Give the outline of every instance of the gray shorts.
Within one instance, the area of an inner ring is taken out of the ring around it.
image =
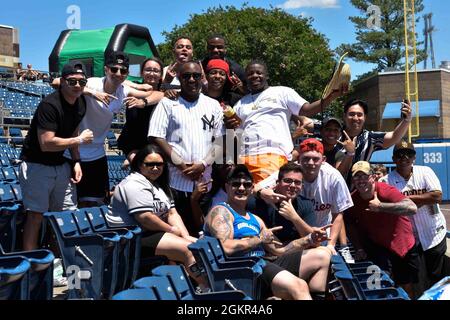
[[[76,188],[71,182],[72,170],[71,166],[67,163],[57,166],[49,166],[36,163],[32,163],[23,161],[20,166],[19,175],[19,179],[23,196],[23,202],[25,210],[42,213],[49,211],[76,210],[77,201]]]

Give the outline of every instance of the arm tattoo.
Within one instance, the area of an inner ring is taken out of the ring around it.
[[[231,239],[232,229],[232,224],[230,214],[227,209],[221,206],[218,206],[211,211],[210,225],[209,227],[211,234],[220,240],[223,241],[227,239]]]
[[[294,240],[287,244],[284,248],[285,252],[288,253],[301,251],[309,247],[310,247],[307,237],[303,237],[296,240]]]
[[[382,202],[380,205],[380,211],[396,215],[404,216],[408,216],[413,215],[417,212],[417,207],[412,200],[408,199],[403,199],[403,200],[397,203],[388,203]]]

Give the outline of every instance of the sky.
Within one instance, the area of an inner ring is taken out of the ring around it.
[[[61,31],[67,29],[67,22],[72,14],[70,7],[76,5],[80,10],[80,29],[85,30],[98,29],[111,27],[121,23],[131,23],[147,27],[150,31],[155,44],[164,42],[163,31],[171,31],[175,25],[184,25],[189,19],[190,15],[204,13],[209,7],[231,5],[240,8],[244,2],[251,6],[267,8],[278,7],[293,15],[311,17],[313,27],[325,36],[329,41],[330,48],[334,49],[342,43],[353,43],[355,39],[355,29],[348,16],[360,15],[359,11],[352,6],[349,0],[224,0],[220,1],[202,0],[169,0],[165,1],[157,0],[129,0],[125,1],[109,0],[61,0],[57,1],[43,0],[38,1],[26,0],[2,0],[0,15],[0,25],[8,25],[19,29],[20,45],[20,60],[24,65],[31,63],[36,70],[48,70],[48,57]],[[450,25],[447,21],[448,5],[448,0],[424,0],[425,9],[422,13],[433,12],[433,24],[437,30],[433,36],[434,46],[437,68],[443,60],[450,60]],[[375,66],[348,60],[354,76],[370,71]],[[422,31],[424,27],[422,19],[418,26],[419,39],[423,39]]]

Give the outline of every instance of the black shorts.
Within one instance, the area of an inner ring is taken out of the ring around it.
[[[299,271],[301,260],[302,255],[302,251],[282,255],[273,261],[266,261],[266,265],[263,270],[261,277],[261,299],[264,299],[272,295],[271,285],[273,280],[276,275],[282,271],[287,271],[297,276],[299,275]]]
[[[143,246],[143,252],[145,252],[145,256],[155,256],[156,249],[165,232],[159,231],[145,231],[142,235],[141,242],[142,248]]]
[[[91,201],[100,203],[104,202],[108,192],[109,188],[109,180],[107,159],[106,156],[99,159],[93,161],[80,163],[83,175],[81,181],[77,185],[77,192],[79,201]]]
[[[420,249],[419,245],[416,244],[413,248],[410,249],[406,255],[403,258],[391,253],[391,258],[393,278],[396,284],[407,284],[409,283],[416,284],[421,282],[420,275],[419,271],[424,269],[424,262],[422,253]]]

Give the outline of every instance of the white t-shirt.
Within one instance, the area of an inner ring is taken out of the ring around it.
[[[156,108],[150,121],[148,136],[162,138],[166,140],[172,147],[175,152],[187,163],[192,163],[204,160],[213,145],[213,138],[219,138],[224,134],[223,129],[223,113],[222,109],[217,101],[200,93],[199,99],[194,102],[189,102],[180,97],[176,100],[172,100],[164,98],[160,101]],[[181,191],[188,192],[192,192],[195,186],[194,182],[185,177],[180,170],[169,162],[170,183],[172,188]],[[203,175],[203,181],[210,181],[211,168],[209,165]]]
[[[242,121],[241,129],[243,129],[242,136],[242,143],[240,153],[241,156],[275,153],[291,159],[291,153],[293,149],[293,145],[289,126],[289,122],[292,114],[298,115],[302,107],[307,101],[301,97],[293,89],[286,87],[279,86],[277,87],[270,87],[262,92],[254,95],[250,94],[246,95],[235,105],[234,109],[239,117]],[[237,134],[240,134],[238,129]]]
[[[111,210],[106,216],[107,221],[114,226],[129,225],[138,225],[134,215],[135,214],[146,212],[152,212],[167,223],[167,215],[170,210],[175,207],[174,202],[170,200],[164,191],[151,183],[146,177],[139,173],[133,172],[122,181],[116,187],[111,203]]]
[[[303,178],[303,187],[301,193],[302,196],[312,201],[316,219],[316,227],[321,227],[331,223],[332,222],[333,214],[341,213],[353,206],[351,195],[345,181],[340,172],[326,162],[323,162],[320,169],[318,177],[312,182],[308,182]],[[279,172],[276,172],[258,184],[258,186],[265,188],[275,186],[277,181]]]
[[[90,129],[93,133],[94,137],[92,144],[83,144],[79,146],[80,158],[83,161],[93,161],[101,158],[105,156],[105,151],[104,146],[106,137],[111,125],[115,113],[119,113],[122,107],[124,98],[128,96],[129,88],[121,84],[113,94],[117,99],[112,99],[108,106],[104,104],[93,97],[86,96],[86,113],[80,124],[80,132],[86,129]],[[101,78],[92,77],[88,79],[87,87],[98,92],[104,92],[104,85],[105,77]],[[66,149],[65,156],[70,158],[70,153]]]
[[[180,86],[181,85],[179,80],[178,77],[179,76],[175,76],[171,82],[170,84],[172,85],[176,85]],[[167,66],[163,68],[163,72],[162,79],[164,79],[166,74],[169,67],[170,66]]]
[[[427,250],[436,246],[446,237],[446,220],[438,204],[433,205],[425,205],[417,209],[417,214],[410,216],[423,249]],[[395,169],[387,177],[387,182],[398,189],[405,195],[420,195],[428,192],[437,191],[442,191],[442,187],[438,178],[431,168],[424,166],[413,165],[413,173],[407,182]]]

